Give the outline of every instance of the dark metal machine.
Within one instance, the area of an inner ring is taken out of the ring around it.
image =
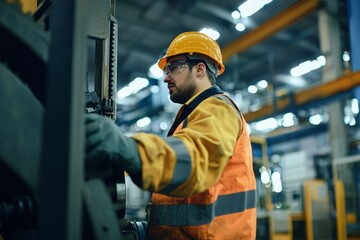
[[[18,4],[10,4],[4,0],[0,0],[0,128],[0,239],[85,239],[90,240],[111,239],[143,239],[145,224],[125,219],[125,182],[124,175],[113,172],[107,173],[103,176],[89,176],[84,167],[83,118],[84,113],[97,113],[116,120],[117,42],[117,23],[114,16],[115,8],[115,1],[92,0],[82,1],[63,0],[59,1],[45,0],[38,4],[38,10],[33,14],[23,14]]]

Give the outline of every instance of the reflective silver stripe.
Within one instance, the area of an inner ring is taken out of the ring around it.
[[[165,142],[175,151],[176,155],[176,163],[172,180],[170,182],[164,189],[159,192],[164,194],[172,192],[174,190],[186,181],[190,175],[192,167],[191,166],[191,158],[189,153],[185,145],[182,141],[177,138],[173,137],[169,137],[165,139]]]
[[[240,116],[240,111],[236,105],[230,98],[225,95],[216,95],[215,97],[222,100],[226,102],[232,107],[236,110],[238,116]]]
[[[218,196],[220,197],[212,204],[188,204],[166,205],[151,205],[150,224],[155,225],[185,226],[193,226],[211,223],[214,217],[235,213],[239,213],[252,208],[256,208],[256,197],[255,190],[248,190],[250,191]]]

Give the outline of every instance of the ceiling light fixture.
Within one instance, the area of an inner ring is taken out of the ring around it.
[[[260,80],[257,84],[258,87],[262,89],[264,89],[268,86],[268,82],[265,80]]]
[[[291,76],[296,77],[298,77],[317,69],[325,65],[326,64],[326,60],[324,56],[320,56],[315,60],[311,60],[313,61],[308,60],[291,69],[290,72]]]
[[[151,124],[151,119],[149,117],[145,117],[143,118],[138,120],[137,123],[136,123],[139,128],[142,128]]]
[[[345,51],[343,54],[343,60],[346,62],[350,61],[350,56],[349,52]]]
[[[250,85],[247,90],[248,90],[249,93],[254,94],[258,91],[257,87],[253,85]]]
[[[200,32],[202,33],[205,34],[215,40],[216,40],[220,37],[220,33],[217,31],[211,28],[204,28],[199,31]]]
[[[138,77],[136,78],[126,86],[122,88],[117,92],[117,96],[121,99],[125,98],[135,93],[149,85],[149,83],[148,79],[144,78]]]
[[[242,4],[238,7],[239,11],[240,11],[241,17],[245,18],[251,16],[262,8],[267,4],[273,1],[271,0],[248,0]]]
[[[244,31],[246,29],[245,25],[241,23],[237,23],[235,26],[235,29],[240,32]]]
[[[277,128],[278,126],[278,124],[275,118],[268,118],[264,120],[262,120],[260,121],[255,124],[255,129],[259,131],[263,131],[265,132],[273,130]]]
[[[163,71],[159,68],[157,63],[153,64],[149,69],[149,74],[148,72],[149,77],[151,77],[157,79],[163,79]]]
[[[309,117],[309,122],[314,125],[318,125],[323,121],[323,117],[319,114],[316,114]]]
[[[235,20],[240,18],[240,12],[236,10],[232,12],[231,15],[234,20],[235,18]]]

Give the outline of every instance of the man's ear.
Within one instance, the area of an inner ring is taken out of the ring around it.
[[[195,67],[196,71],[196,76],[198,77],[202,76],[206,74],[206,65],[202,62],[198,62],[200,63],[197,63]]]

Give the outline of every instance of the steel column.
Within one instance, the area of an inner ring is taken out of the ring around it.
[[[353,71],[357,71],[360,70],[360,48],[359,44],[360,36],[360,31],[359,27],[360,21],[360,1],[356,0],[349,0],[347,1],[348,5],[349,26],[350,34],[351,57],[352,67]]]
[[[48,70],[47,95],[44,119],[43,146],[40,173],[39,196],[40,207],[39,212],[39,239],[44,240],[76,240],[81,239],[81,228],[82,206],[81,196],[83,187],[83,148],[84,136],[83,118],[84,84],[86,73],[86,32],[87,7],[87,0],[59,0],[53,2],[53,10],[50,21],[51,41],[49,63]]]
[[[352,70],[355,71],[360,71],[360,48],[359,44],[360,36],[360,31],[359,27],[360,21],[360,1],[356,0],[347,0],[348,14],[349,25],[350,41],[350,51]],[[354,90],[354,94],[358,101],[360,107],[360,87],[356,87]],[[360,208],[359,210],[360,202],[359,196],[358,194],[357,203],[357,215],[360,216]],[[359,182],[355,182],[357,192],[360,190],[360,186]],[[357,120],[359,126],[360,117],[358,115]],[[357,173],[356,170],[354,170],[355,174]]]

